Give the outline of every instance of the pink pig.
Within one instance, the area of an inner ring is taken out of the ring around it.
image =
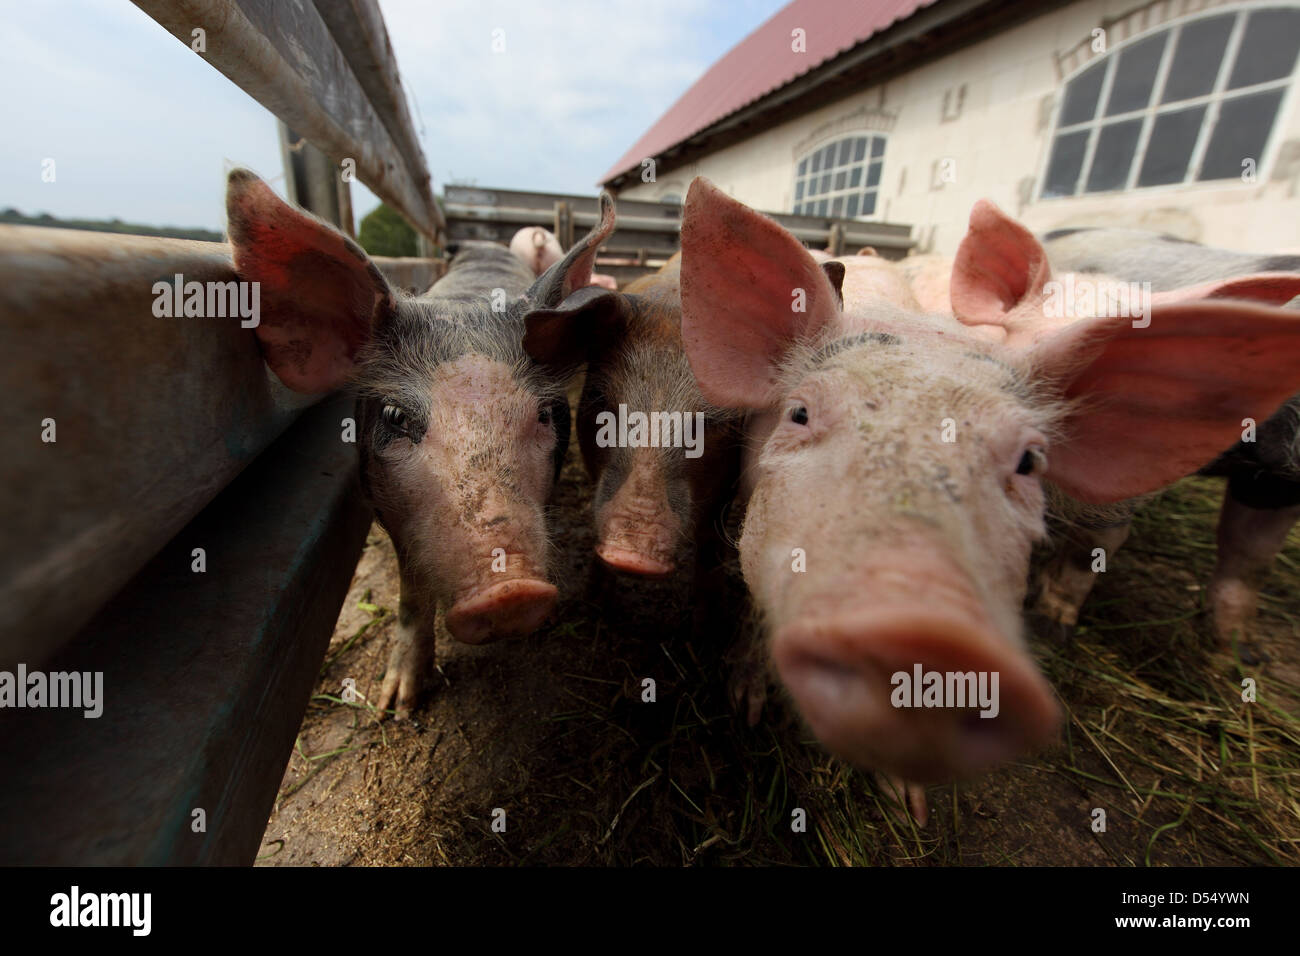
[[[1300,386],[1300,320],[1273,304],[1300,279],[1274,276],[1155,297],[1145,328],[1129,317],[1055,316],[1048,307],[1052,275],[1039,241],[989,202],[977,203],[951,272],[948,309],[931,288],[920,304],[898,265],[867,257],[821,265],[783,228],[697,178],[686,199],[683,232],[682,302],[684,347],[704,397],[718,406],[750,410],[744,480],[749,496],[739,548],[744,578],[764,619],[776,671],[815,735],[830,751],[854,763],[923,783],[972,774],[1055,739],[1060,707],[1025,647],[1021,618],[1031,547],[1045,536],[1045,483],[1085,502],[1115,501],[1155,490],[1202,466],[1237,437],[1243,417],[1267,415]],[[987,678],[995,703],[925,703],[901,688],[930,673]]]
[[[556,236],[545,228],[534,226],[523,228],[517,231],[509,243],[510,250],[515,256],[532,270],[534,275],[540,276],[548,269],[563,258],[564,252]],[[617,291],[617,281],[607,274],[591,273],[589,284],[613,291]]]

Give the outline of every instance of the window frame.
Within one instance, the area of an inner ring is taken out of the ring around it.
[[[1225,89],[1252,11],[1290,9],[1300,12],[1300,4],[1267,0],[1255,3],[1225,4],[1175,18],[1142,31],[1083,63],[1060,81],[1038,172],[1035,201],[1053,202],[1097,198],[1122,194],[1148,194],[1195,189],[1253,188],[1264,182],[1282,141],[1277,131],[1291,111],[1300,70],[1300,58],[1285,77],[1232,90]],[[1283,91],[1263,150],[1257,160],[1254,183],[1243,182],[1239,176],[1204,180],[1198,179],[1223,103],[1279,89]],[[1193,22],[1224,16],[1234,17],[1212,88],[1208,93],[1170,103],[1159,103],[1156,91],[1163,93],[1176,51],[1175,34]],[[1200,107],[1206,108],[1182,181],[1142,186],[1138,184],[1157,117]],[[1152,85],[1147,106],[1109,116],[1103,115],[1123,51],[1162,32],[1169,34]],[[1089,193],[1085,188],[1092,169],[1101,128],[1137,119],[1142,123],[1123,186]],[[1056,140],[1061,136],[1086,131],[1088,135],[1075,192],[1065,195],[1045,194]],[[1104,73],[1093,118],[1063,127],[1059,123],[1070,83],[1105,60]]]
[[[833,137],[821,140],[794,158],[791,167],[792,173],[790,199],[790,214],[868,222],[881,220],[882,195],[884,188],[884,176],[889,137],[885,132],[872,129],[861,129],[839,133]],[[856,187],[831,188],[826,194],[814,197],[814,202],[824,199],[828,202],[828,210],[825,214],[793,211],[797,204],[805,204],[810,201],[806,195],[802,198],[795,198],[800,180],[810,181],[815,175],[823,175],[821,171],[814,175],[810,170],[804,174],[799,173],[799,163],[806,161],[810,163],[813,157],[829,146],[837,146],[844,142],[863,138],[867,140],[863,160],[854,161],[838,170],[848,172],[860,164],[863,171],[861,184]],[[836,197],[861,196],[870,190],[875,192],[875,204],[871,214],[836,215],[830,211],[830,207]],[[880,176],[874,188],[865,184],[873,161],[872,148],[874,139],[879,139],[884,144],[878,159],[880,166]]]

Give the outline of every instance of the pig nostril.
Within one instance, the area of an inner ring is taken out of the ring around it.
[[[861,675],[855,670],[831,659],[809,655],[801,664],[808,690],[819,692],[828,700],[841,704],[856,696],[860,696],[866,690]]]

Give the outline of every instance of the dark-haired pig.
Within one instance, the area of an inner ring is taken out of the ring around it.
[[[1055,738],[1059,705],[1026,649],[1021,621],[1032,546],[1045,536],[1045,482],[1086,503],[1109,503],[1153,491],[1205,465],[1238,436],[1243,416],[1267,416],[1300,386],[1300,320],[1290,311],[1244,298],[1275,302],[1278,289],[1237,287],[1232,298],[1155,296],[1145,325],[1126,315],[1054,314],[1046,307],[1053,278],[1040,242],[989,202],[977,202],[951,272],[949,312],[927,313],[869,256],[822,266],[782,227],[697,178],[683,209],[683,342],[704,397],[716,405],[753,411],[747,424],[745,481],[751,489],[739,545],[744,580],[764,616],[776,671],[819,741],[848,761],[922,783],[975,773]]]
[[[599,226],[538,279],[504,247],[488,243],[465,243],[444,277],[422,296],[411,297],[392,289],[360,248],[337,230],[285,204],[256,175],[237,169],[229,178],[227,206],[236,269],[242,280],[260,282],[261,321],[256,330],[269,366],[285,385],[299,392],[322,393],[350,384],[359,396],[358,440],[363,484],[399,556],[401,585],[398,632],[377,706],[410,710],[432,657],[436,609],[445,606],[447,629],[456,640],[475,643],[531,633],[555,605],[557,590],[548,577],[548,535],[543,513],[567,445],[570,417],[562,383],[523,352],[524,317],[531,309],[552,307],[588,283],[597,248],[615,227],[613,201],[602,193]]]
[[[586,467],[596,483],[593,506],[598,539],[595,552],[606,567],[635,575],[666,578],[694,559],[698,600],[717,600],[717,589],[706,595],[701,589],[723,560],[723,510],[734,489],[739,457],[735,414],[710,406],[701,395],[685,356],[681,335],[680,256],[674,256],[660,271],[632,282],[623,294],[586,289],[552,309],[528,315],[525,348],[538,361],[551,367],[587,366],[577,417],[578,436]]]

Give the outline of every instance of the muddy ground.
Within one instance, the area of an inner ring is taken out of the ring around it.
[[[1214,558],[1213,531],[1221,483],[1194,478],[1173,488],[1143,512],[1126,547],[1113,557],[1069,646],[1034,640],[1033,651],[1061,698],[1067,719],[1060,745],[969,782],[928,788],[930,819],[923,829],[898,810],[886,782],[848,768],[822,753],[780,698],[770,701],[763,721],[752,730],[733,711],[725,685],[731,632],[693,635],[686,588],[667,584],[620,580],[600,601],[587,594],[593,547],[587,478],[572,447],[553,504],[561,602],[551,625],[525,641],[474,648],[438,638],[439,677],[411,722],[379,721],[365,702],[378,696],[399,597],[392,543],[376,525],[368,538],[266,830],[258,865],[757,865],[778,864],[1153,865],[1294,864],[1300,861],[1300,704],[1300,535],[1294,534],[1265,589],[1259,632],[1248,646],[1227,653],[1215,649],[1201,605]],[[718,595],[739,629],[742,587],[736,573],[730,593]],[[1257,680],[1258,702],[1241,702],[1242,677]],[[341,696],[345,679],[353,678],[362,701],[348,704]],[[644,678],[655,680],[656,702],[642,702]]]

